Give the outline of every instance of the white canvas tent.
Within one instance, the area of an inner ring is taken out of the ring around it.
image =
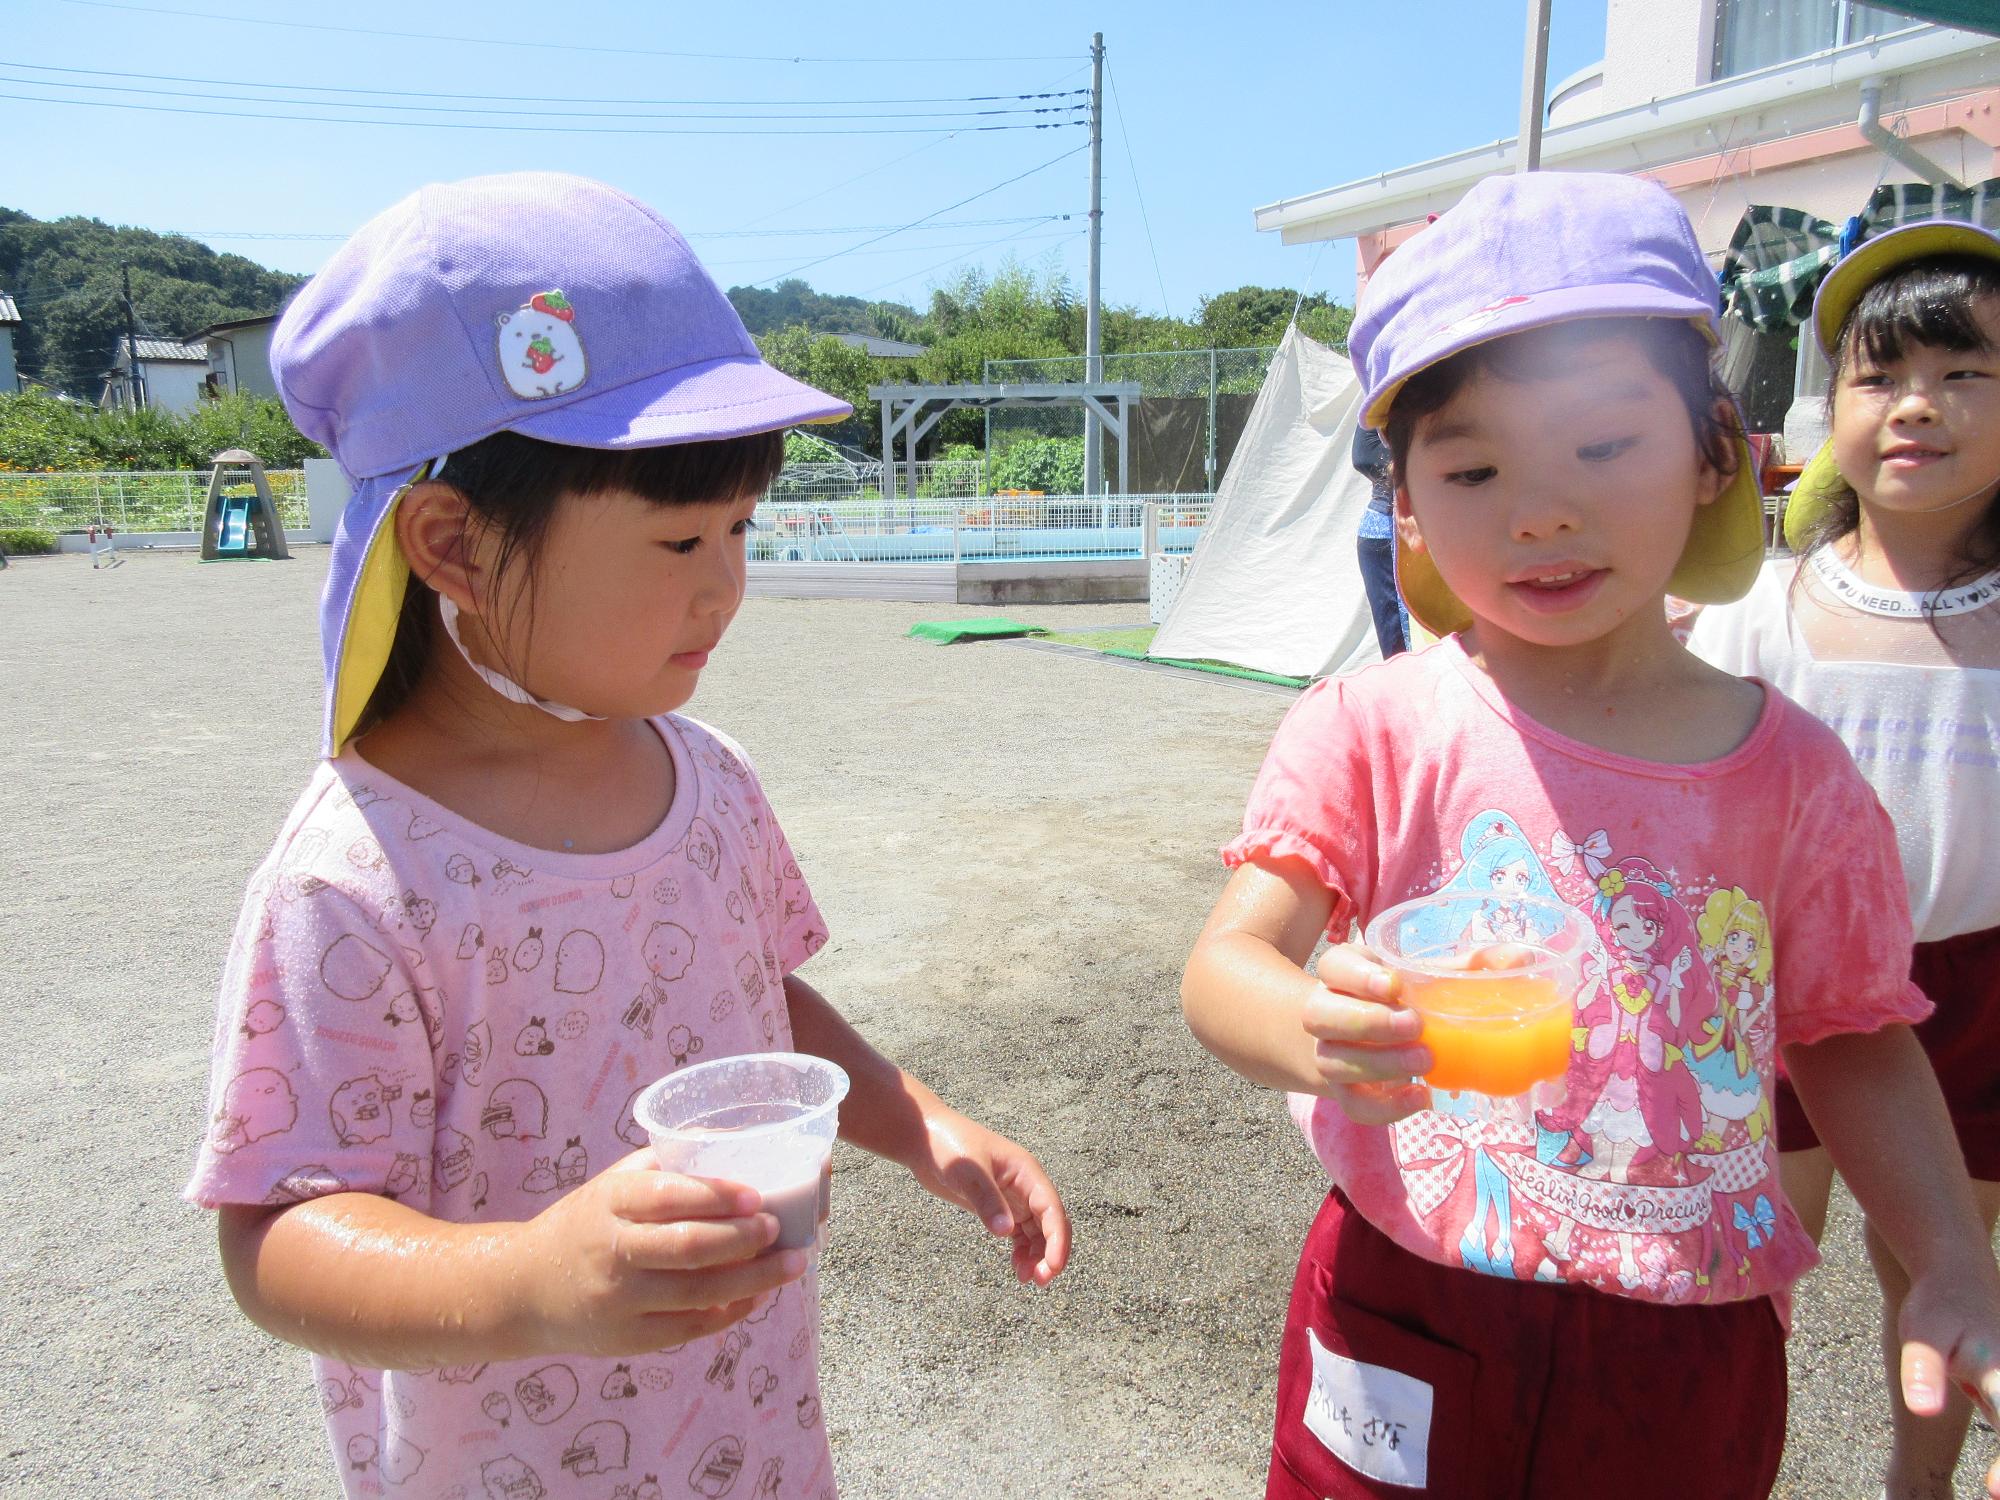
[[[1173,606],[1148,649],[1151,656],[1216,660],[1290,676],[1338,675],[1380,659],[1356,554],[1356,530],[1371,493],[1369,481],[1351,467],[1350,450],[1359,412],[1360,387],[1347,359],[1292,327],[1275,355]]]

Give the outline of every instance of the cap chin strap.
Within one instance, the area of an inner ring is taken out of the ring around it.
[[[494,692],[511,702],[536,708],[563,722],[602,721],[606,716],[593,714],[567,705],[536,697],[510,678],[475,661],[463,643],[457,625],[460,610],[449,596],[439,593],[440,615],[446,634],[468,667]]]
[[[563,722],[602,721],[606,716],[592,714],[573,707],[536,697],[510,678],[481,664],[473,659],[463,642],[457,625],[460,609],[449,596],[439,592],[439,611],[445,632],[466,665],[494,692],[511,702],[536,708]],[[411,485],[425,479],[439,479],[449,459],[449,453],[441,453],[412,479]]]

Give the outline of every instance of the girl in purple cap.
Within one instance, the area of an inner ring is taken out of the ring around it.
[[[1064,1268],[1070,1229],[1060,1198],[1032,1154],[961,1114],[873,1050],[796,970],[828,940],[825,921],[742,748],[681,712],[742,601],[752,510],[782,463],[782,428],[846,415],[845,404],[771,370],[678,233],[643,205],[579,177],[524,173],[425,188],[363,227],[289,306],[274,338],[273,367],[292,416],[339,460],[355,487],[333,549],[324,607],[325,756],[250,885],[221,986],[207,1130],[186,1196],[219,1212],[222,1261],[241,1307],[272,1334],[308,1348],[345,1493],[508,1498],[666,1494],[832,1497],[835,1484],[817,1387],[817,1279],[806,1251],[772,1249],[778,1222],[753,1189],[659,1171],[631,1109],[641,1089],[692,1059],[794,1049],[832,1058],[852,1078],[839,1129],[1008,1241],[1020,1280],[1044,1285]]]
[[[1696,654],[1728,671],[1756,675],[1796,699],[1841,735],[1894,820],[1917,939],[1911,978],[1938,1007],[1916,1032],[1936,1071],[1988,1232],[2000,1217],[2000,844],[1991,835],[2000,797],[2000,237],[1963,222],[1912,224],[1865,242],[1825,278],[1816,298],[1813,326],[1831,363],[1832,437],[1797,484],[1785,512],[1785,534],[1797,556],[1770,562],[1741,603],[1703,611],[1689,641]],[[1901,1360],[1897,1330],[1911,1275],[1871,1218],[1865,1238],[1881,1286],[1894,1439],[1886,1481],[1890,1496],[1948,1500],[1972,1405],[1955,1393],[1941,1415],[1921,1417],[1893,1397]],[[1788,1080],[1780,1079],[1775,1100],[1785,1189],[1816,1238],[1825,1224],[1834,1163]]]
[[[1911,932],[1891,827],[1836,736],[1777,692],[1702,664],[1669,631],[1665,594],[1720,604],[1749,589],[1762,557],[1760,496],[1732,403],[1712,372],[1718,288],[1686,218],[1665,190],[1634,178],[1536,173],[1488,180],[1385,263],[1365,289],[1350,338],[1367,424],[1385,430],[1395,472],[1399,588],[1438,644],[1303,693],[1276,734],[1225,862],[1235,871],[1186,965],[1183,1005],[1202,1043],[1249,1079],[1283,1090],[1332,1184],[1303,1248],[1281,1349],[1269,1496],[1730,1500],[1769,1494],[1785,1440],[1787,1295],[1817,1254],[1783,1190],[1767,1108],[1707,1108],[1698,1066],[1740,999],[1739,951],[1705,943],[1700,922],[1719,891],[1772,945],[1767,1023],[1731,1029],[1730,1057],[1768,1098],[1783,1054],[1828,1148],[1912,1280],[1901,1317],[1903,1395],[1915,1411],[1938,1411],[1949,1379],[2000,1396],[2000,1279],[1929,1068],[1910,1028],[1930,1007],[1909,980]],[[1351,935],[1383,909],[1460,886],[1467,830],[1497,823],[1517,834],[1559,901],[1587,913],[1595,935],[1573,1003],[1566,1079],[1549,1094],[1481,1101],[1432,1094],[1422,1018],[1400,1002],[1398,976]],[[1505,1233],[1485,1224],[1504,1201]]]

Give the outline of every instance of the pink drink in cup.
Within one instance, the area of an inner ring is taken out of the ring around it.
[[[830,1209],[830,1157],[840,1102],[848,1090],[848,1076],[835,1064],[804,1053],[762,1053],[723,1058],[677,1071],[645,1089],[633,1106],[635,1120],[648,1134],[661,1168],[685,1175],[741,1183],[759,1191],[764,1209],[779,1219],[778,1248],[802,1248],[816,1244],[817,1227]]]

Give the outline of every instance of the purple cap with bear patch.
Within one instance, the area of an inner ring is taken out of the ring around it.
[[[271,364],[282,399],[301,431],[330,450],[355,488],[339,523],[321,617],[327,688],[324,753],[334,754],[349,737],[388,658],[409,572],[390,524],[398,497],[431,460],[504,430],[575,447],[622,449],[731,438],[849,416],[851,406],[767,366],[730,303],[671,224],[639,202],[599,182],[558,173],[518,173],[426,186],[363,225],[288,305],[273,337]]]

